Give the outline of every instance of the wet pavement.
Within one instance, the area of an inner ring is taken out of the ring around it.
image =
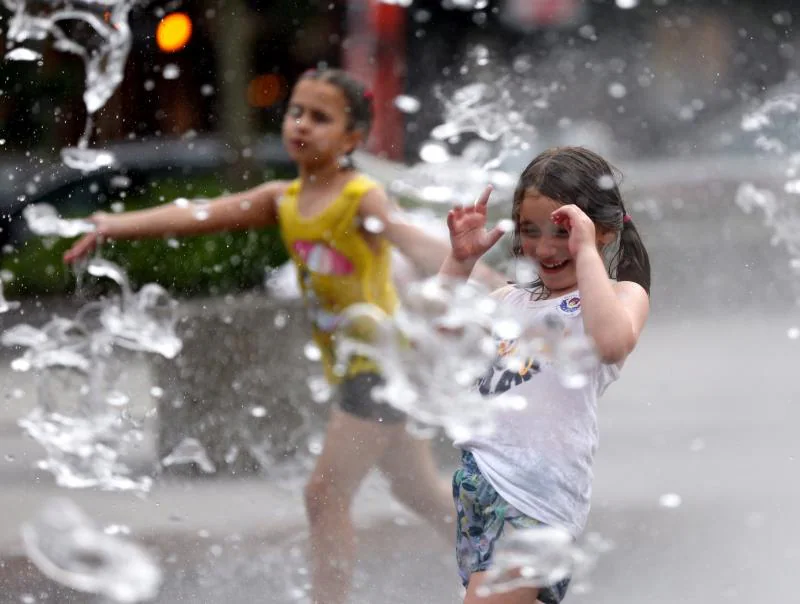
[[[601,401],[601,447],[597,458],[594,503],[589,528],[616,544],[613,550],[602,557],[589,585],[573,591],[566,602],[650,603],[752,601],[792,601],[794,591],[792,572],[800,555],[800,526],[796,512],[800,491],[796,477],[800,444],[797,438],[798,407],[797,364],[799,341],[786,336],[798,315],[790,308],[783,314],[717,313],[698,315],[692,320],[655,316],[623,375]],[[19,544],[19,526],[51,495],[67,494],[102,526],[118,523],[130,527],[132,537],[151,546],[161,560],[166,577],[158,603],[304,602],[306,529],[300,494],[304,470],[298,469],[290,482],[255,477],[188,479],[162,476],[149,496],[59,489],[49,475],[31,467],[40,452],[10,421],[24,410],[23,400],[7,395],[21,377],[6,371],[3,376],[2,454],[11,458],[0,461],[0,552],[0,602],[44,601],[59,602],[101,602],[96,598],[58,588],[26,563]],[[459,602],[459,591],[451,548],[391,500],[386,483],[374,475],[363,488],[355,510],[361,544],[354,602]],[[672,495],[673,508],[660,505],[663,495]],[[149,452],[144,448],[140,460],[145,468]]]

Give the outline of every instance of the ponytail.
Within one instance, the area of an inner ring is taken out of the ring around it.
[[[620,234],[620,240],[615,278],[619,281],[632,281],[642,286],[649,296],[651,284],[651,272],[649,256],[637,229],[629,216],[625,216]]]

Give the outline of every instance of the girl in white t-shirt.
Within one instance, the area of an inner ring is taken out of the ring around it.
[[[501,412],[492,435],[476,436],[455,443],[463,450],[461,467],[455,473],[453,487],[458,518],[457,557],[462,580],[467,589],[464,604],[557,604],[565,596],[568,580],[542,588],[522,588],[489,597],[476,593],[492,563],[492,554],[506,522],[517,528],[545,525],[557,527],[577,537],[585,527],[591,493],[592,461],[598,440],[596,400],[617,377],[624,361],[636,345],[649,311],[650,269],[648,254],[630,217],[626,212],[613,169],[601,156],[579,146],[550,149],[536,157],[523,172],[513,197],[514,255],[536,262],[539,277],[534,283],[513,285],[497,291],[494,295],[509,306],[552,329],[555,324],[567,334],[592,338],[600,363],[580,388],[566,388],[550,362],[536,362],[515,373],[497,362],[478,386],[486,396],[525,396],[526,410]],[[454,207],[447,217],[452,249],[440,272],[444,277],[468,278],[478,259],[502,237],[501,229],[485,230],[489,189],[471,208]],[[515,343],[503,342],[499,356]]]

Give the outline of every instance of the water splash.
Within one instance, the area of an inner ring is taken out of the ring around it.
[[[216,472],[216,468],[209,458],[205,449],[197,439],[189,437],[183,439],[175,449],[161,461],[162,466],[167,467],[175,465],[182,465],[192,463],[196,464],[203,472],[211,474]]]
[[[117,602],[132,603],[150,600],[157,596],[162,582],[162,572],[153,557],[139,545],[116,536],[109,535],[99,528],[69,499],[52,499],[34,519],[24,524],[21,531],[26,553],[33,563],[49,578],[75,590],[102,595]]]
[[[504,539],[499,541],[494,557],[493,566],[487,570],[485,580],[479,588],[477,594],[482,597],[511,591],[521,588],[540,588],[554,585],[569,577],[579,581],[583,580],[594,567],[599,554],[608,551],[612,545],[595,534],[588,535],[585,543],[578,545],[566,531],[551,527],[544,526],[535,528],[511,531]]]
[[[55,49],[77,55],[83,60],[85,68],[85,87],[83,98],[87,113],[85,129],[76,147],[62,150],[62,159],[68,166],[87,172],[113,163],[113,156],[108,152],[87,149],[93,128],[93,115],[104,106],[123,80],[124,70],[132,40],[128,20],[129,11],[137,0],[55,0],[45,3],[22,0],[1,0],[12,13],[6,33],[9,46],[18,46],[6,55],[6,59],[19,60],[41,53],[27,47],[41,45],[46,38],[52,38]]]
[[[50,236],[70,238],[94,231],[96,226],[91,222],[84,220],[73,220],[61,218],[54,207],[48,204],[28,204],[23,210],[23,216],[32,233],[39,236]]]
[[[469,53],[471,65],[462,68],[469,73],[472,66],[478,69],[475,79],[451,91],[443,85],[434,86],[434,95],[442,106],[443,122],[430,131],[430,139],[422,144],[419,151],[421,162],[405,171],[388,186],[394,194],[439,203],[462,202],[476,198],[487,184],[493,184],[500,198],[509,197],[516,183],[510,164],[517,155],[529,153],[538,137],[536,126],[537,114],[548,107],[554,86],[538,82],[515,62],[516,68],[492,64],[488,48],[476,44]],[[452,153],[450,147],[459,144],[460,153]]]
[[[39,465],[55,475],[57,484],[71,488],[97,487],[107,490],[149,490],[152,484],[150,476],[134,477],[122,460],[141,446],[143,439],[142,422],[132,418],[126,408],[129,397],[117,387],[124,373],[124,360],[117,352],[118,348],[155,353],[171,359],[181,350],[181,341],[175,334],[176,304],[159,285],[147,284],[134,294],[120,268],[102,259],[89,261],[88,272],[95,276],[113,279],[120,287],[122,297],[85,304],[73,320],[55,317],[40,328],[24,324],[17,325],[2,333],[0,341],[4,346],[24,349],[23,355],[12,362],[12,368],[18,371],[36,371],[38,406],[18,423],[45,448],[48,458]]]
[[[457,440],[490,433],[493,429],[494,414],[506,410],[523,410],[527,402],[520,396],[485,397],[476,386],[494,363],[517,372],[540,362],[553,363],[565,385],[576,388],[585,386],[588,374],[596,368],[597,358],[590,340],[564,335],[564,325],[554,318],[541,321],[515,309],[500,304],[481,286],[471,282],[450,282],[437,277],[410,284],[403,299],[403,304],[393,318],[369,303],[354,305],[345,311],[337,332],[339,368],[342,372],[350,358],[367,357],[379,365],[386,380],[385,385],[374,389],[376,399],[399,409],[423,424],[440,427]],[[498,360],[498,347],[502,343],[515,342]]]

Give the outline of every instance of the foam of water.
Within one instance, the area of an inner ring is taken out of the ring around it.
[[[777,161],[784,166],[786,180],[781,188],[769,188],[744,181],[738,188],[735,201],[744,212],[749,214],[758,211],[762,213],[764,223],[773,233],[771,243],[776,246],[782,245],[790,255],[789,270],[797,277],[798,291],[800,296],[800,152],[789,152],[800,139],[800,130],[797,119],[800,108],[800,94],[788,93],[765,101],[761,106],[744,116],[741,123],[742,130],[755,135],[754,146],[766,152],[777,156]]]
[[[216,468],[209,458],[207,452],[197,439],[188,437],[182,440],[174,450],[161,461],[163,467],[195,463],[203,472],[211,474],[216,472]]]
[[[462,70],[477,69],[479,76],[448,93],[442,85],[434,85],[434,93],[442,108],[444,120],[430,132],[430,139],[420,147],[421,162],[406,170],[388,186],[394,194],[436,203],[464,202],[476,198],[487,184],[494,184],[499,198],[508,198],[516,183],[510,164],[516,156],[529,154],[537,139],[536,121],[538,112],[548,107],[553,87],[534,80],[526,69],[519,69],[519,61],[513,62],[518,68],[492,65],[490,51],[482,45],[475,45],[470,53],[470,61]],[[471,139],[458,154],[451,154],[450,145]]]
[[[23,210],[23,215],[29,228],[33,234],[40,236],[52,236],[69,238],[95,231],[95,224],[85,220],[71,220],[61,218],[54,207],[48,204],[28,204]]]
[[[116,387],[123,374],[123,360],[118,352],[118,348],[155,353],[171,359],[180,351],[181,342],[175,334],[175,303],[159,285],[147,284],[134,294],[124,274],[117,266],[101,259],[92,259],[88,266],[89,274],[114,280],[120,286],[121,298],[86,304],[73,320],[55,317],[40,328],[24,324],[16,325],[3,333],[0,342],[5,346],[24,349],[23,355],[11,363],[13,368],[20,371],[36,371],[38,406],[18,422],[45,449],[48,457],[40,465],[54,474],[59,485],[71,488],[97,487],[108,490],[149,490],[152,484],[150,476],[135,477],[121,460],[140,446],[143,439],[141,422],[132,418],[126,408],[129,397]]]
[[[87,113],[85,130],[75,149],[67,149],[62,152],[63,162],[76,169],[88,171],[113,164],[111,153],[87,149],[92,129],[92,116],[103,107],[122,82],[125,64],[131,47],[131,34],[128,22],[129,11],[137,0],[55,0],[46,3],[21,0],[1,0],[12,13],[6,33],[9,43],[18,46],[5,56],[12,60],[30,60],[40,53],[26,46],[41,44],[47,37],[52,37],[54,49],[78,55],[83,61],[85,68],[85,87],[83,98]]]
[[[402,305],[394,317],[388,316],[375,306],[367,304],[354,305],[345,311],[337,333],[338,354],[343,366],[355,355],[370,358],[381,367],[387,383],[375,389],[376,398],[399,409],[425,425],[442,427],[452,437],[458,439],[492,432],[494,414],[503,410],[523,410],[527,404],[523,397],[485,397],[475,386],[493,364],[501,363],[504,369],[522,370],[530,364],[550,360],[555,364],[566,386],[580,388],[586,384],[587,374],[596,366],[597,358],[590,341],[572,336],[564,337],[563,325],[554,318],[541,325],[538,321],[531,322],[524,314],[499,304],[479,285],[469,282],[450,282],[437,277],[410,284],[403,298]],[[501,360],[497,360],[498,340],[515,343],[514,349]]]
[[[144,549],[135,543],[117,536],[107,534],[99,528],[70,500],[60,498],[49,501],[35,518],[23,525],[21,531],[26,553],[34,564],[49,578],[75,590],[102,595],[117,602],[132,603],[150,600],[157,596],[162,580],[162,572],[153,557]]]
[[[585,543],[580,544],[574,541],[569,534],[559,529],[544,526],[535,528],[515,530],[499,541],[494,556],[493,566],[487,571],[485,579],[478,591],[479,596],[483,597],[499,593],[504,593],[525,587],[539,588],[553,585],[568,577],[579,581],[583,580],[595,566],[598,554],[605,552],[611,547],[609,543],[592,534],[587,536]]]

